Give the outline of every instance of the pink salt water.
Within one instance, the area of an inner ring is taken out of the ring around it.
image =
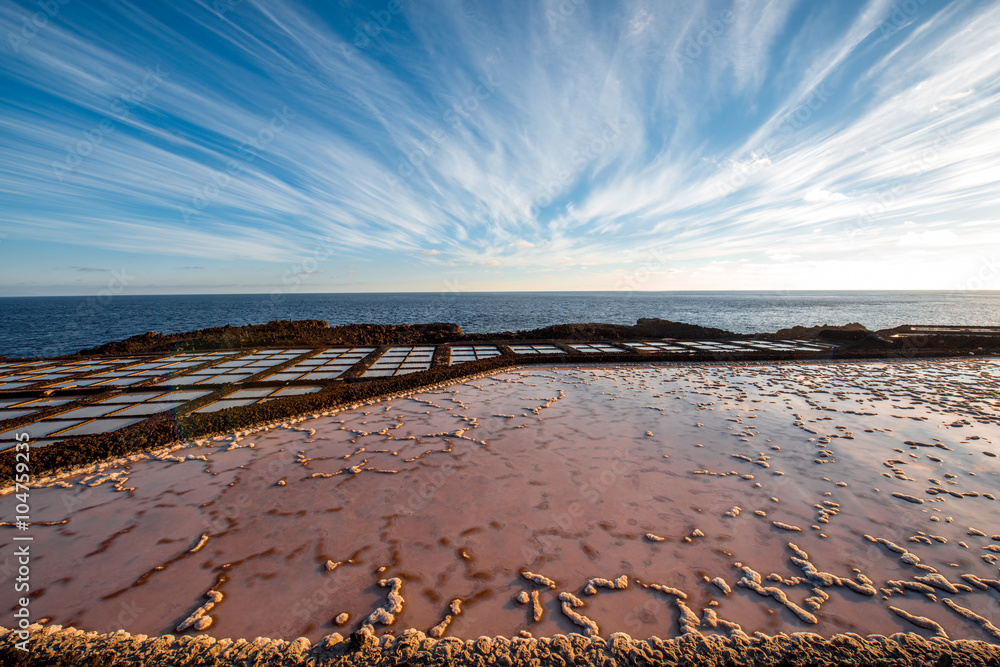
[[[528,631],[538,636],[584,631],[563,608],[560,593],[570,593],[584,603],[572,611],[595,624],[603,637],[620,630],[637,637],[678,635],[689,609],[701,633],[727,633],[725,624],[711,625],[712,613],[745,631],[886,634],[905,630],[933,636],[888,608],[932,619],[951,637],[999,641],[981,622],[956,613],[943,598],[1000,625],[1000,587],[970,581],[998,580],[1000,496],[998,361],[971,360],[934,362],[550,368],[508,372],[236,438],[228,436],[97,473],[71,476],[32,491],[32,614],[86,630],[168,634],[219,591],[223,599],[203,612],[208,633],[218,637],[320,637],[357,630],[387,601],[389,579],[400,578],[404,603],[393,624],[372,623],[378,633],[414,627],[426,632],[452,615],[442,634],[468,638]],[[749,567],[817,622],[804,619],[790,607],[739,584]],[[858,585],[819,585],[806,578],[791,543],[806,553],[815,569]],[[928,595],[891,582],[918,582],[935,570],[947,580]],[[539,622],[517,597],[537,590],[544,614]],[[627,577],[627,589],[587,588],[589,579]],[[555,589],[529,582],[524,571],[550,578]],[[12,542],[4,539],[0,562],[14,563]],[[15,498],[0,497],[4,517],[12,516]],[[915,557],[906,562],[879,537]],[[872,580],[875,596],[855,591]],[[732,592],[709,581],[719,577]]]

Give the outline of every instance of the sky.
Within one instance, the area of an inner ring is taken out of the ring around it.
[[[90,0],[0,0],[0,296],[209,293],[599,290],[1000,289],[1000,3],[983,1],[613,2],[603,0],[409,1],[176,0],[133,2]]]

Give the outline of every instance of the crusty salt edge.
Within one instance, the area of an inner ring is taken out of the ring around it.
[[[656,638],[637,640],[624,633],[592,638],[577,634],[559,635],[550,638],[482,637],[471,641],[454,638],[433,639],[416,630],[405,630],[397,636],[378,637],[365,629],[346,639],[336,632],[313,644],[304,637],[291,641],[259,637],[252,640],[217,639],[209,636],[152,637],[124,632],[101,634],[53,625],[45,627],[35,624],[28,627],[27,644],[34,660],[52,662],[70,657],[84,664],[92,659],[119,664],[165,664],[182,667],[204,664],[266,664],[273,667],[308,665],[346,667],[404,664],[418,660],[422,664],[448,664],[454,667],[470,667],[505,658],[516,664],[575,664],[614,667],[637,664],[654,665],[699,664],[761,664],[761,656],[766,656],[768,664],[834,664],[845,667],[861,667],[875,664],[934,665],[946,655],[954,665],[983,665],[1000,663],[1000,645],[981,641],[926,638],[914,633],[898,633],[891,636],[842,634],[827,638],[811,633],[793,633],[770,637],[761,633],[731,637],[690,634],[667,640]],[[13,651],[22,638],[15,632],[0,627],[0,650]]]
[[[681,633],[685,635],[690,634],[700,635],[698,628],[700,622],[697,616],[684,602],[680,597],[675,597],[675,603],[680,613],[679,618],[679,624]]]
[[[732,589],[725,580],[720,577],[716,577],[712,579],[711,578],[710,583],[714,585],[722,591],[726,595],[730,595]]]
[[[963,584],[954,584],[941,574],[933,573],[922,576],[914,576],[913,579],[919,582],[930,585],[941,590],[954,594],[960,591],[967,592],[973,592],[972,588]]]
[[[29,488],[41,488],[52,485],[57,486],[67,486],[65,479],[82,475],[94,475],[102,473],[109,468],[118,467],[143,460],[150,459],[163,460],[170,456],[172,452],[180,449],[202,445],[202,441],[197,444],[182,441],[178,441],[168,445],[159,447],[145,452],[139,452],[124,456],[107,459],[69,468],[65,468],[54,471],[50,474],[37,478],[29,484]],[[0,489],[0,497],[14,493],[17,485],[11,485]],[[105,478],[99,482],[117,480],[118,476]]]
[[[204,595],[210,599],[198,608],[188,617],[179,624],[176,628],[176,632],[182,632],[193,626],[196,630],[203,630],[208,628],[211,624],[212,620],[207,614],[215,605],[223,599],[223,594],[215,590],[209,590]]]
[[[992,588],[999,592],[1000,592],[1000,580],[994,579],[984,579],[972,574],[962,574],[960,577],[973,584],[978,588],[982,590],[989,590],[987,589]]]
[[[930,595],[935,593],[935,589],[929,585],[918,582],[903,580],[889,580],[886,585],[890,587],[905,588],[926,595]]]
[[[703,610],[703,617],[701,621],[701,627],[705,627],[711,629],[716,629],[721,627],[729,631],[733,636],[737,636],[750,639],[744,632],[739,624],[719,618],[715,609],[707,608]]]
[[[613,580],[597,577],[590,579],[584,589],[584,592],[589,595],[593,595],[597,594],[597,588],[600,587],[616,590],[623,590],[628,588],[628,576],[624,574]]]
[[[540,622],[544,615],[544,608],[541,603],[540,598],[540,593],[538,589],[531,590],[530,598],[532,606],[532,615],[534,622]]]
[[[385,579],[378,581],[378,586],[390,588],[385,605],[374,610],[364,622],[363,627],[371,628],[376,623],[384,625],[392,625],[395,621],[396,615],[402,611],[404,599],[400,592],[402,585],[402,579],[398,578]]]
[[[573,622],[577,625],[583,628],[587,636],[594,637],[598,636],[600,631],[598,625],[591,619],[581,614],[575,610],[575,607],[582,607],[584,603],[570,593],[566,592],[562,592],[559,596],[563,613]]]
[[[876,538],[866,534],[863,537],[870,542],[877,544],[881,544],[891,551],[901,554],[900,560],[919,569],[934,573],[938,572],[934,568],[920,562],[920,558],[915,554],[900,546],[884,538]]]
[[[839,586],[848,588],[857,593],[871,597],[876,595],[877,591],[869,578],[857,571],[856,575],[861,584],[849,579],[818,570],[808,559],[808,554],[793,543],[789,542],[787,546],[797,555],[789,558],[792,562],[802,570],[806,580],[814,586],[823,587]],[[807,599],[807,601],[816,611],[827,598],[825,593],[817,592],[816,596]],[[817,597],[823,599],[817,603]]]
[[[761,585],[761,577],[759,573],[746,566],[743,566],[744,575],[741,579],[737,581],[737,585],[750,589],[762,596],[771,597],[787,608],[795,614],[802,620],[811,624],[818,624],[818,620],[816,616],[799,606],[790,600],[785,592],[776,587],[765,587]]]
[[[525,571],[520,574],[527,580],[538,585],[552,589],[556,589],[556,582],[543,575],[530,572],[531,571]]]
[[[890,605],[887,609],[916,626],[925,629],[932,630],[940,637],[948,640],[948,635],[940,624],[926,617],[914,615],[904,610]]]
[[[802,529],[796,526],[777,521],[772,521],[773,525],[778,528],[786,531],[797,532],[801,532]]]
[[[980,615],[965,607],[959,605],[949,598],[942,598],[942,602],[951,609],[972,622],[977,624],[986,632],[991,635],[998,641],[1000,641],[1000,629],[992,624],[990,620]]]
[[[656,583],[652,583],[650,584],[639,584],[646,588],[656,590],[675,597],[681,600],[687,600],[687,594],[680,590],[669,586]]]
[[[449,612],[439,624],[432,628],[429,632],[430,636],[436,638],[442,637],[453,620],[455,616],[461,614],[461,599],[453,599],[449,605]]]

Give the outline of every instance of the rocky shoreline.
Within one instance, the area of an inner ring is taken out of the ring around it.
[[[364,629],[345,638],[337,632],[312,645],[306,637],[290,641],[259,637],[251,641],[213,638],[209,636],[151,637],[121,631],[107,634],[36,624],[28,627],[27,651],[18,650],[19,633],[0,628],[0,660],[8,666],[77,665],[211,666],[216,665],[375,667],[405,665],[448,665],[454,667],[493,665],[591,665],[609,667],[632,665],[708,665],[811,666],[925,665],[974,666],[1000,664],[1000,645],[979,641],[926,638],[910,633],[862,636],[850,633],[825,638],[812,633],[735,635],[731,637],[707,636],[692,632],[673,639],[635,639],[621,632],[606,638],[571,634],[544,638],[510,637],[480,637],[472,641],[453,638],[434,639],[417,630],[405,630],[398,636],[377,636]]]
[[[643,318],[633,326],[597,323],[561,324],[527,331],[488,333],[465,333],[458,324],[448,323],[407,324],[399,325],[358,324],[332,327],[322,320],[274,321],[262,325],[224,326],[168,335],[152,332],[80,351],[80,355],[101,354],[143,354],[189,350],[230,349],[276,346],[375,345],[405,345],[492,341],[519,341],[561,339],[593,339],[626,340],[644,337],[676,337],[713,339],[741,337],[725,330],[663,320]]]
[[[1000,330],[992,331],[990,327],[963,327],[970,331],[962,335],[961,327],[941,327],[954,330],[946,334],[915,325],[908,325],[872,332],[859,323],[806,327],[797,326],[770,333],[740,334],[720,329],[654,318],[640,318],[634,326],[603,323],[566,323],[530,330],[483,333],[464,332],[459,325],[451,323],[406,324],[398,325],[358,324],[332,327],[322,320],[273,321],[266,324],[218,327],[171,334],[150,332],[59,357],[67,359],[100,355],[127,355],[249,349],[263,347],[318,347],[336,345],[410,345],[456,343],[487,343],[498,344],[532,341],[622,341],[649,338],[665,338],[715,340],[800,340],[819,339],[833,342],[849,350],[882,350],[905,354],[909,351],[934,349],[943,352],[1000,351]]]

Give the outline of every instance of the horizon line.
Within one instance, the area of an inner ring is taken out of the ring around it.
[[[805,293],[974,293],[979,294],[1000,293],[1000,290],[987,289],[875,289],[729,289],[697,290],[653,290],[635,289],[613,290],[514,290],[480,291],[470,290],[408,291],[307,292],[224,292],[157,293],[113,294],[112,298],[123,297],[221,296],[271,296],[277,293],[283,297],[294,296],[338,295],[434,295],[447,294],[455,298],[464,295],[505,294],[624,294],[634,293],[655,294],[689,294],[756,293],[772,294]],[[58,294],[40,295],[36,294],[0,295],[0,299],[31,298],[102,298],[107,295],[97,294]]]

